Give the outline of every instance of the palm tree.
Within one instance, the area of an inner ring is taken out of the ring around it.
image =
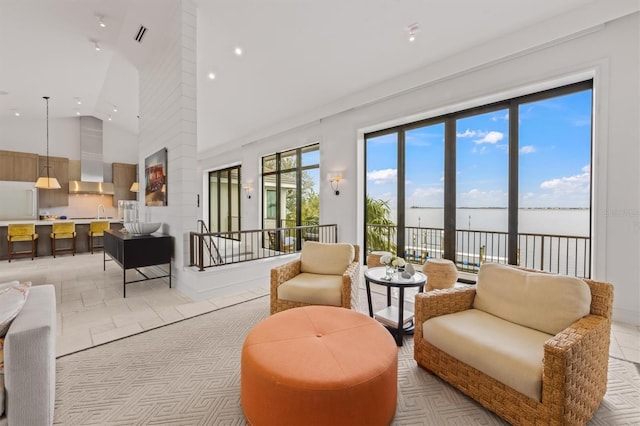
[[[366,232],[367,252],[379,250],[387,251],[395,253],[397,248],[395,243],[396,227],[395,223],[390,219],[391,211],[388,200],[373,199],[366,195]]]

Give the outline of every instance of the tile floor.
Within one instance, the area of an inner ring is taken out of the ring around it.
[[[201,301],[193,301],[174,288],[169,289],[167,278],[127,285],[127,298],[122,298],[122,269],[113,262],[107,262],[104,272],[102,252],[93,254],[62,255],[56,257],[42,257],[32,261],[28,258],[13,259],[11,263],[1,261],[0,282],[12,280],[31,281],[34,285],[48,283],[56,287],[57,307],[57,356],[63,355],[201,314],[223,307],[268,294],[269,284],[223,297],[219,297]],[[640,363],[640,327],[614,321],[612,328],[610,355],[616,357]],[[137,273],[131,269],[127,274],[127,280],[135,280]],[[409,293],[405,299],[410,303],[414,295]],[[366,308],[366,299],[360,302]]]

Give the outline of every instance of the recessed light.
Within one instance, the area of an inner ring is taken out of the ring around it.
[[[116,106],[113,107],[113,112],[116,113],[114,112],[118,112],[118,110]]]
[[[241,47],[237,47],[234,49],[234,53],[238,56],[241,56],[243,53],[243,51]]]
[[[112,118],[110,114],[108,117],[108,121],[112,121]]]
[[[76,111],[76,115],[79,116],[81,115],[80,111]]]
[[[211,72],[208,74],[208,78],[211,80],[214,80],[216,77],[215,73]]]
[[[418,23],[415,23],[408,25],[406,29],[408,33],[408,38],[409,42],[413,42],[416,38],[416,35],[419,31],[419,25]]]
[[[20,112],[16,111],[15,113],[14,111],[14,115],[17,117],[18,117],[20,116]]]
[[[77,105],[81,105],[82,103],[82,102],[81,98],[75,98],[77,103]]]

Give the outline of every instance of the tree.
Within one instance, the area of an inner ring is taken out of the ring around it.
[[[367,194],[366,199],[366,224],[367,252],[379,250],[387,251],[395,253],[397,249],[395,242],[395,238],[397,230],[396,225],[390,218],[391,213],[391,209],[388,201],[370,198]]]

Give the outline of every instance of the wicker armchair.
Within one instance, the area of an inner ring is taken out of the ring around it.
[[[270,282],[270,313],[273,314],[291,308],[328,303],[317,302],[313,299],[320,293],[326,294],[328,287],[333,287],[332,283],[326,284],[325,278],[336,280],[337,275],[340,288],[339,303],[331,304],[349,309],[357,307],[360,270],[359,260],[359,245],[329,244],[307,241],[303,245],[300,258],[293,261],[271,269]],[[279,297],[279,290],[283,284],[291,285],[295,280],[296,292],[298,296],[303,292],[302,297]],[[346,266],[342,272],[332,271],[339,264]],[[341,252],[341,259],[338,263],[335,258],[337,252]]]
[[[587,423],[599,405],[606,391],[613,291],[612,284],[588,280],[583,280],[588,284],[591,294],[591,304],[590,313],[545,342],[542,372],[542,386],[541,401],[535,400],[451,356],[426,341],[423,336],[423,323],[430,318],[470,309],[473,305],[476,292],[474,287],[449,289],[417,294],[415,300],[415,311],[414,358],[420,366],[437,375],[509,422],[515,425],[578,425]]]

